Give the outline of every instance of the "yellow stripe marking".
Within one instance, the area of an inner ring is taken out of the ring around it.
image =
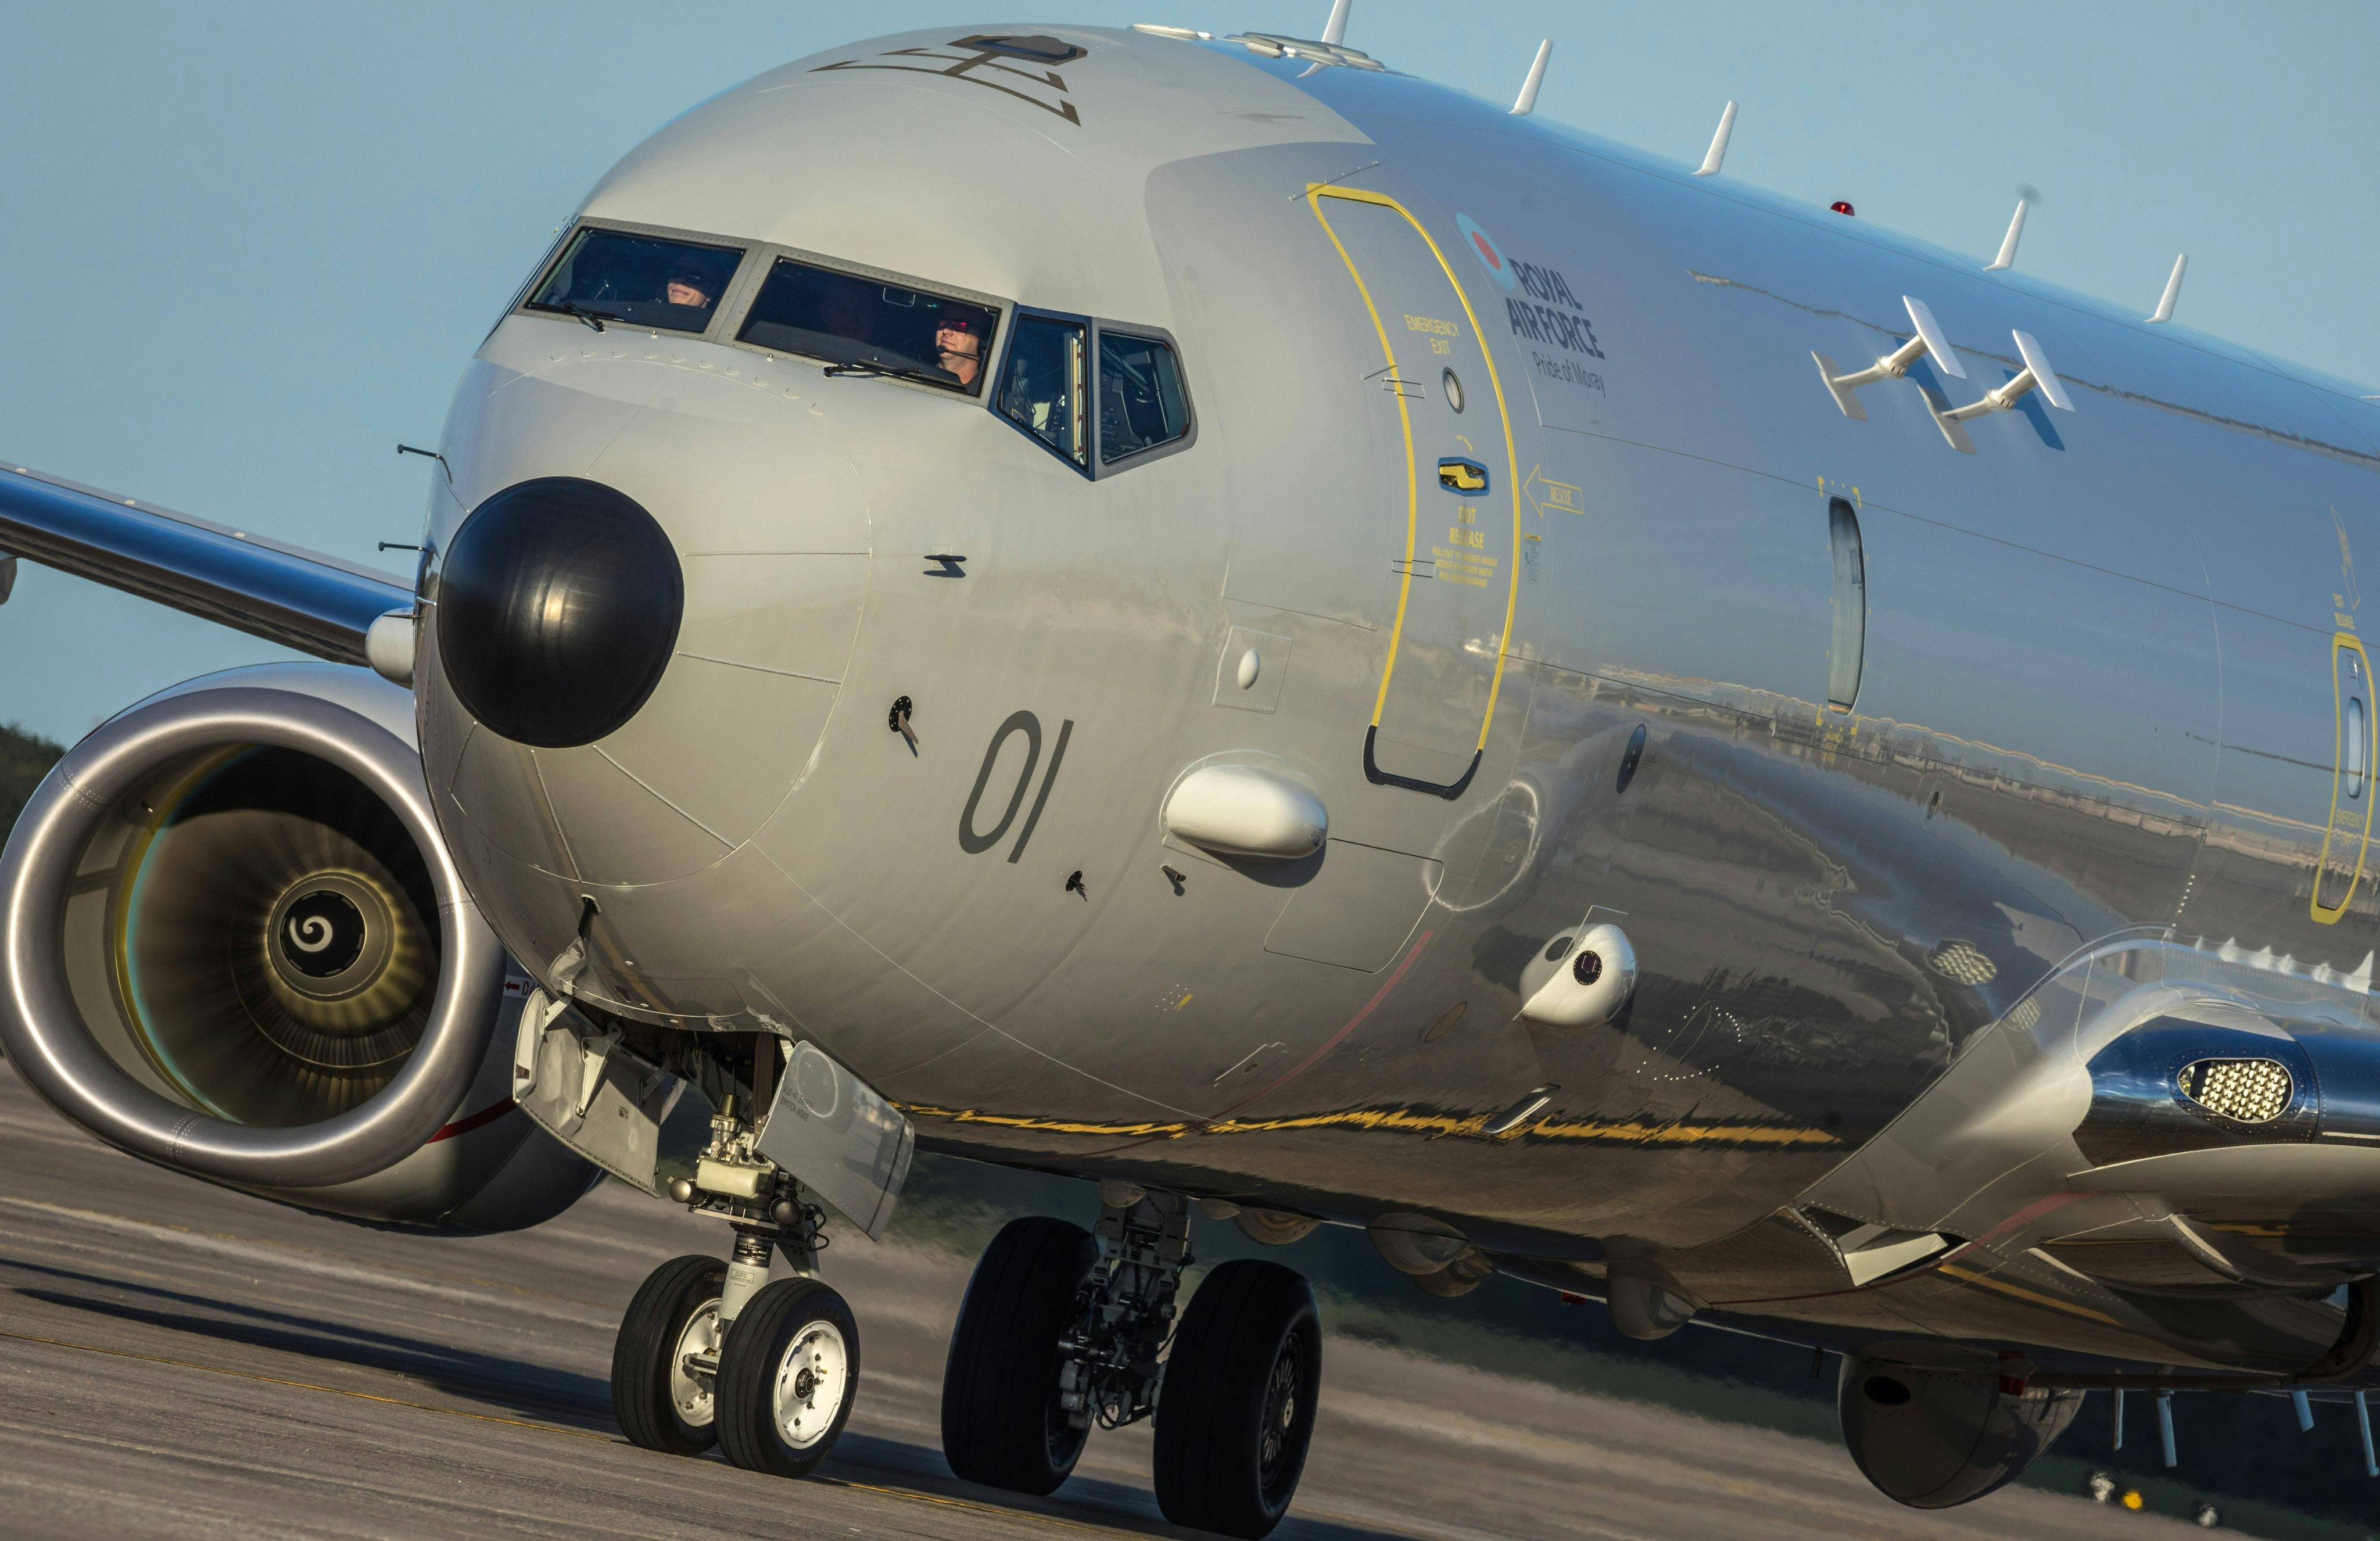
[[[1460,1117],[1392,1109],[1364,1109],[1261,1120],[1221,1119],[1208,1123],[1187,1121],[1132,1122],[1081,1122],[897,1103],[912,1118],[1030,1132],[1106,1137],[1166,1138],[1346,1128],[1425,1135],[1433,1137],[1481,1137],[1492,1113]],[[1840,1145],[1840,1137],[1823,1130],[1795,1126],[1744,1123],[1666,1125],[1630,1121],[1615,1122],[1548,1120],[1527,1127],[1519,1137],[1556,1141],[1645,1146],[1716,1145],[1826,1148]]]
[[[1322,210],[1320,200],[1326,197],[1384,207],[1402,217],[1428,249],[1463,308],[1482,355],[1500,409],[1512,499],[1513,540],[1506,560],[1509,568],[1507,603],[1491,673],[1490,694],[1475,747],[1484,751],[1500,693],[1502,661],[1509,648],[1517,604],[1522,495],[1508,405],[1485,333],[1463,288],[1432,236],[1400,201],[1386,194],[1342,187],[1309,184],[1308,202],[1354,278],[1391,370],[1399,369],[1393,348],[1367,285]],[[1416,545],[1418,483],[1409,412],[1401,391],[1396,397],[1404,444],[1408,491],[1406,548],[1397,610],[1371,725],[1377,729],[1383,715],[1402,638]]]

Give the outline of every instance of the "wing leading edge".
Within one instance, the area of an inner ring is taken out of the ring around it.
[[[412,609],[413,592],[400,578],[23,469],[0,464],[0,550],[330,661],[364,664],[366,632],[380,615]]]

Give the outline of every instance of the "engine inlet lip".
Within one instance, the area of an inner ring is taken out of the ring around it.
[[[172,696],[133,709],[106,722],[69,751],[30,798],[0,859],[0,1049],[48,1102],[111,1145],[189,1172],[257,1186],[324,1187],[382,1171],[422,1147],[452,1113],[469,1087],[494,1034],[505,968],[505,952],[468,892],[434,821],[419,753],[386,728],[345,706],[293,691],[238,685]],[[439,996],[413,1055],[377,1098],[332,1119],[293,1127],[246,1126],[199,1113],[139,1084],[101,1050],[84,1027],[70,988],[50,896],[66,892],[89,845],[116,807],[163,763],[228,745],[285,746],[351,773],[386,804],[421,852],[438,904],[442,977]]]

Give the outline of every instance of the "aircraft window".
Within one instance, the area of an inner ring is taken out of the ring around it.
[[[1086,333],[1082,323],[1036,316],[1020,317],[1014,327],[995,405],[998,411],[1079,468],[1088,467],[1088,439],[1086,421]]]
[[[596,324],[615,321],[632,325],[697,333],[704,332],[743,258],[741,251],[589,226],[582,229],[527,306],[528,309],[576,316]]]
[[[1102,462],[1112,462],[1184,436],[1188,429],[1188,411],[1172,347],[1159,340],[1102,331],[1099,349],[1099,450]]]
[[[2367,775],[2367,752],[2368,732],[2364,704],[2360,696],[2350,696],[2347,698],[2344,726],[2347,795],[2350,799],[2360,799]]]
[[[1835,498],[1829,504],[1829,529],[1833,556],[1833,620],[1828,693],[1829,706],[1848,712],[1855,705],[1864,666],[1865,593],[1864,549],[1856,514],[1848,501]]]
[[[998,312],[987,308],[854,274],[780,258],[760,290],[737,337],[744,343],[825,359],[831,364],[877,370],[976,395],[981,390],[984,348],[994,330]]]

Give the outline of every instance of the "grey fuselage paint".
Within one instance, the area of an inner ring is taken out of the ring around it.
[[[496,327],[456,394],[430,523],[434,550],[495,491],[541,475],[602,480],[653,512],[685,565],[686,616],[668,671],[637,719],[595,746],[533,751],[477,728],[455,703],[426,626],[419,687],[424,760],[470,889],[518,958],[556,958],[598,898],[581,996],[658,1024],[811,1037],[909,1111],[923,1148],[1144,1183],[1355,1222],[1390,1210],[1438,1215],[1529,1276],[1592,1286],[1608,1254],[1649,1257],[1706,1303],[1814,1333],[1950,1332],[2173,1363],[2185,1329],[2150,1303],[2007,1251],[1854,1292],[1820,1222],[1791,1212],[1997,1033],[2066,961],[2124,937],[2279,959],[2360,1022],[2380,912],[2362,813],[2339,802],[2340,658],[2361,659],[2354,560],[2373,540],[2380,417],[2338,387],[1947,253],[1391,73],[1264,58],[1240,45],[1057,27],[1083,58],[1005,73],[935,31],[856,44],[772,71],[670,124],[597,187],[583,217],[751,249],[703,336],[516,311]],[[782,251],[1002,306],[995,361],[1021,306],[1172,337],[1196,421],[1187,448],[1083,471],[966,395],[735,343],[758,271]],[[1192,766],[1264,765],[1321,797],[1330,840],[1294,863],[1213,856],[1166,835],[1159,810]],[[1642,971],[1629,1006],[1603,1027],[1546,1030],[1519,1016],[1523,969],[1588,919],[1623,926]],[[1969,368],[1868,384],[1853,421],[1813,373],[1813,351],[1856,369],[1906,341],[1901,296],[1928,303]],[[2017,373],[2012,327],[2040,338],[2076,404],[1980,417],[1961,454],[1933,419]],[[2052,1175],[2001,1206],[2026,1245],[2061,1185]],[[2246,1364],[2324,1332],[2310,1317],[2247,1333]],[[1835,503],[1853,511],[1863,581],[1838,584]],[[1855,702],[1829,704],[1830,651],[1860,637]],[[1500,1137],[1488,1121],[1546,1085],[1551,1104]],[[1484,469],[1485,491],[1439,485],[1439,460]],[[1864,628],[1838,626],[1841,593],[1864,594]]]

